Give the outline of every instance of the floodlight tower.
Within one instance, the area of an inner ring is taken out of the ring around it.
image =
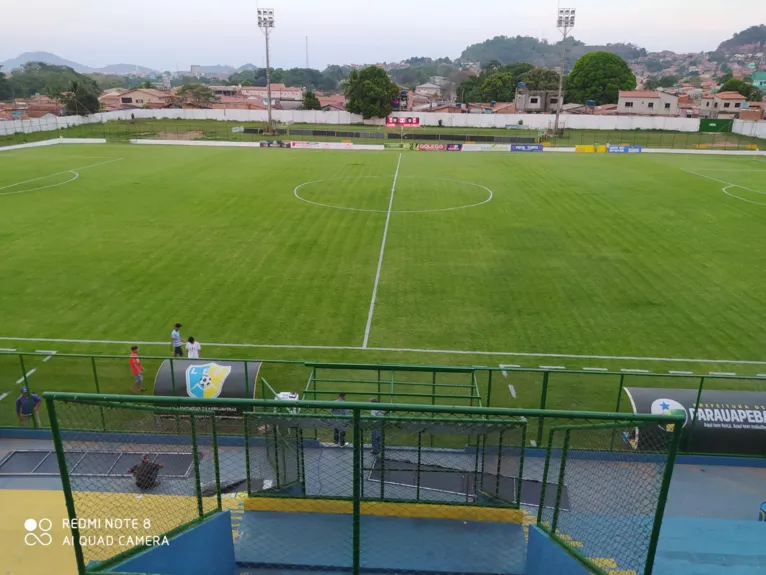
[[[563,34],[562,45],[561,64],[556,114],[554,130],[554,134],[557,135],[559,130],[559,124],[563,101],[563,92],[564,72],[566,56],[566,40],[569,33],[575,26],[575,9],[565,8],[558,8],[557,28]]]
[[[273,128],[272,113],[272,100],[270,76],[270,63],[269,40],[271,30],[275,27],[274,10],[257,8],[258,26],[265,35],[266,53],[266,71],[267,93],[268,127],[268,132],[271,133]]]

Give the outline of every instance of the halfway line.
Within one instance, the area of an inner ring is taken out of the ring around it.
[[[397,182],[402,156],[400,152],[398,160],[392,187],[382,241],[381,247],[374,285],[363,342],[362,348],[367,348],[376,299],[377,292],[380,276],[382,266],[387,235],[392,209],[396,185]]]

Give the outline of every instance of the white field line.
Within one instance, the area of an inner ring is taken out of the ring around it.
[[[745,360],[634,356],[619,356],[549,353],[464,350],[454,350],[411,348],[377,347],[313,345],[231,343],[200,342],[210,347],[239,348],[325,350],[334,351],[365,351],[426,354],[525,357],[561,358],[570,359],[590,359],[657,362],[729,364],[736,365],[759,365],[766,366],[766,360]],[[167,346],[167,342],[124,340],[75,339],[14,337],[0,336],[0,341],[14,341],[108,345],[124,345]]]
[[[516,399],[517,397],[516,391],[513,385],[511,384],[508,385],[508,386],[510,394],[511,394],[512,398]]]
[[[362,348],[367,348],[376,299],[377,292],[382,266],[390,219],[394,200],[395,190],[400,168],[402,153],[400,152],[398,160],[393,182],[381,246],[376,274],[366,326],[363,341]]]
[[[757,374],[757,377],[762,377],[766,378],[766,374]]]
[[[766,203],[759,202],[738,196],[729,192],[730,188],[739,188],[756,193],[766,195],[766,192],[756,190],[737,184],[715,178],[689,170],[683,169],[682,171],[701,177],[727,185],[721,190],[724,194],[732,198],[756,205],[766,205]]]
[[[17,351],[15,350],[18,348],[0,348],[0,351],[11,352]]]
[[[687,371],[669,371],[670,374],[677,375],[693,375],[693,372]]]
[[[53,184],[48,185],[34,188],[0,193],[0,196],[12,195],[21,194],[47,189],[60,186],[69,183],[73,182],[79,178],[79,173],[75,171],[71,171],[67,173],[71,173],[74,174],[74,177],[64,181]]]
[[[16,382],[17,385],[23,383],[25,379],[25,378],[29,378],[37,369],[38,368],[34,368],[30,370],[23,377],[19,378]]]
[[[588,371],[608,371],[608,369],[607,368],[593,367],[584,367],[583,370]]]
[[[736,376],[737,374],[733,372],[709,372],[710,375],[717,376]]]
[[[541,369],[553,370],[556,369],[566,369],[565,366],[544,366],[542,365],[538,367]]]
[[[510,364],[499,364],[499,368],[500,367],[502,371],[501,372],[504,377],[507,377],[508,375],[506,368],[520,368],[520,365]]]
[[[629,369],[625,368],[627,369],[622,369],[619,371],[626,373],[650,373],[650,371],[649,370],[641,369]]]
[[[49,361],[57,352],[56,350],[36,350],[36,353],[45,353],[49,354],[41,361],[45,362]]]
[[[0,187],[0,191],[33,182],[64,174],[92,168],[123,160],[124,156],[107,161],[71,169],[24,181]]]
[[[0,395],[0,401],[1,401],[7,397],[8,395],[8,393],[2,393],[4,394]]]

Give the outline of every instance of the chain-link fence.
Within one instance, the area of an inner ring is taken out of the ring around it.
[[[648,574],[652,572],[656,543],[670,480],[668,469],[672,467],[681,434],[681,425],[677,422],[605,422],[589,423],[557,420],[550,429],[543,472],[543,504],[538,507],[538,522],[541,528],[599,573],[609,573],[613,570]],[[641,436],[641,453],[636,451]]]
[[[340,402],[238,400],[96,396],[51,393],[46,396],[70,519],[83,518],[72,531],[80,568],[102,569],[158,540],[196,524],[210,514],[227,509],[237,512],[232,537],[239,567],[396,572],[415,570],[502,573],[522,572],[526,555],[526,527],[536,521],[592,569],[605,565],[650,574],[659,525],[682,420],[681,415],[650,416],[545,411],[550,447],[546,450],[530,447],[529,422],[536,421],[543,412],[444,406]],[[107,518],[122,518],[129,523],[107,523]],[[223,412],[222,402],[233,408]]]

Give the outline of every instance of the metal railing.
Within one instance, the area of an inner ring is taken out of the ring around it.
[[[411,519],[418,519],[418,548],[440,550],[452,563],[442,569],[443,560],[429,558],[431,570],[501,573],[523,569],[525,554],[524,526],[537,522],[552,538],[596,573],[606,573],[593,559],[609,557],[620,568],[650,575],[668,487],[684,418],[677,415],[647,415],[350,402],[254,400],[250,399],[206,400],[178,397],[144,397],[46,392],[45,396],[69,518],[131,517],[142,520],[141,534],[164,539],[196,525],[212,514],[237,507],[241,514],[234,529],[236,563],[241,567],[277,567],[290,569],[398,572],[418,569],[419,554],[411,554]],[[127,540],[128,529],[72,521],[74,549],[80,574],[108,569],[147,547],[144,540]],[[284,537],[284,531],[269,529],[268,521],[293,521],[303,529],[324,529],[321,546]],[[527,426],[543,416],[549,423],[548,449],[531,448],[526,440]],[[451,540],[429,539],[430,528],[462,521],[473,525]],[[136,467],[144,457],[157,472],[145,486]],[[630,437],[648,433],[655,439],[638,450]],[[242,416],[220,417],[215,410],[223,405],[236,409]],[[481,570],[470,549],[482,543]],[[486,545],[486,537],[503,537],[504,545]],[[317,430],[318,439],[310,439],[307,430]],[[112,423],[106,431],[101,427],[104,419]],[[627,491],[625,481],[636,480]],[[433,435],[433,446],[423,439]],[[181,424],[167,425],[170,417]],[[617,530],[626,537],[611,537]]]

